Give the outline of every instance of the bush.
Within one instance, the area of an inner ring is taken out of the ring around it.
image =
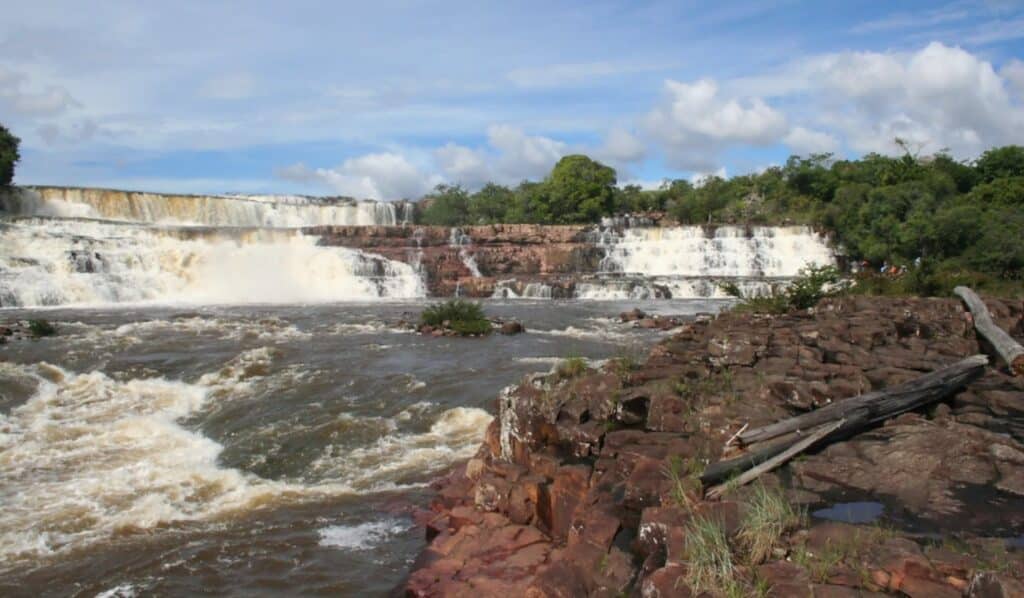
[[[837,283],[840,277],[839,270],[832,266],[807,266],[799,271],[798,275],[785,291],[788,303],[792,307],[799,309],[806,309],[814,306],[824,297],[830,294],[829,287]]]
[[[792,280],[788,287],[782,288],[773,286],[767,295],[745,297],[735,283],[724,283],[721,287],[726,293],[741,300],[733,309],[737,311],[745,311],[757,313],[784,313],[792,309],[807,309],[814,306],[823,298],[836,292],[835,284],[840,281],[840,272],[833,266],[815,266],[811,265],[803,268],[798,272],[798,276]]]
[[[29,320],[28,326],[30,334],[36,338],[55,335],[57,331],[55,327],[46,320],[40,319]]]
[[[446,302],[432,305],[426,308],[421,315],[421,323],[429,326],[447,328],[462,335],[487,334],[491,333],[492,327],[483,310],[479,304],[459,299],[455,299]]]
[[[566,359],[559,363],[556,372],[558,379],[562,380],[576,377],[584,373],[588,368],[586,360],[578,356],[574,356]]]

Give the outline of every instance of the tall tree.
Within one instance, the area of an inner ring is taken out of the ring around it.
[[[545,182],[548,193],[550,212],[553,221],[559,223],[571,223],[594,222],[613,212],[617,178],[614,169],[583,155],[569,155],[560,159]]]
[[[9,186],[13,180],[15,164],[20,160],[19,148],[20,139],[12,134],[7,128],[0,124],[0,187]]]

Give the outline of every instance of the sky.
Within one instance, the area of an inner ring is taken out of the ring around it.
[[[823,152],[853,158],[869,152],[897,153],[896,136],[925,154],[943,150],[966,160],[993,146],[1024,143],[1024,1],[992,0],[945,2],[656,1],[368,2],[18,1],[5,3],[0,28],[0,122],[22,139],[22,160],[16,172],[16,183],[90,186],[182,193],[289,193],[384,199],[417,198],[442,182],[476,188],[489,181],[512,185],[542,178],[562,155],[584,153],[616,168],[620,182],[655,187],[665,179],[742,174],[784,163],[788,156]]]

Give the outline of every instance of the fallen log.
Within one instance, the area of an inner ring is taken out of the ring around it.
[[[966,305],[972,315],[976,331],[987,341],[1007,366],[1013,375],[1024,375],[1024,347],[1016,341],[1006,332],[995,324],[986,306],[979,296],[968,287],[958,286],[953,291]]]
[[[835,402],[808,413],[766,426],[747,430],[738,436],[738,441],[744,446],[773,439],[788,433],[810,428],[844,417],[852,422],[866,417],[871,421],[887,418],[938,400],[954,392],[981,374],[989,359],[983,355],[975,355],[896,386]]]
[[[741,456],[709,465],[700,478],[704,485],[719,483],[733,474],[753,467],[787,451],[791,447],[808,439],[807,431],[814,432],[823,425],[839,421],[839,425],[805,447],[826,444],[850,436],[889,418],[940,400],[954,393],[982,375],[989,359],[984,355],[974,355],[897,386],[836,402],[814,411],[767,426],[746,431],[739,436],[740,442],[745,446],[786,437]]]
[[[746,484],[763,474],[781,465],[842,426],[845,420],[841,420],[820,427],[801,440],[790,446],[780,453],[745,471],[734,479],[709,489],[705,495],[707,499],[713,500],[719,498],[729,490]]]

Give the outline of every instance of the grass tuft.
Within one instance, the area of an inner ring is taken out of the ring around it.
[[[686,530],[686,541],[687,571],[685,578],[687,585],[697,594],[704,592],[729,594],[739,590],[742,585],[737,578],[731,552],[725,530],[720,521],[699,515],[691,521]]]
[[[753,565],[760,564],[769,558],[773,549],[785,532],[798,526],[803,518],[800,512],[794,509],[781,493],[770,489],[758,483],[753,489],[751,496],[746,502],[742,520],[737,538],[746,551],[749,562]]]

